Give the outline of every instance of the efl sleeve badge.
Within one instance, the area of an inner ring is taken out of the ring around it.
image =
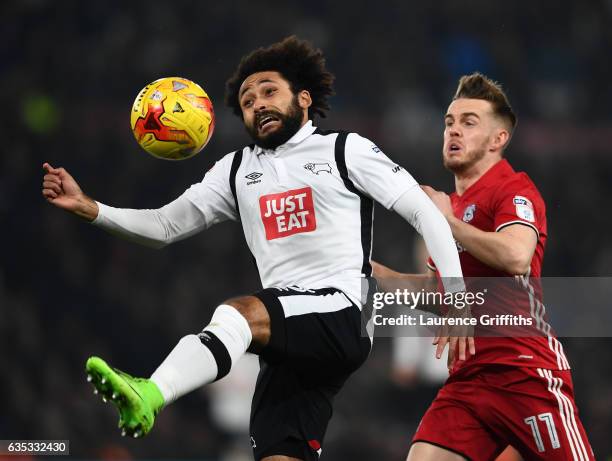
[[[513,200],[516,209],[516,213],[517,217],[530,222],[535,222],[535,218],[533,206],[531,201],[525,197],[521,196],[515,196]]]

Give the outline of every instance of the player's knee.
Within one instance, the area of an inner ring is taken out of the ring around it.
[[[247,321],[251,330],[255,344],[264,345],[268,342],[270,334],[270,319],[264,304],[257,297],[251,296],[243,296],[226,300],[223,304],[234,307]]]
[[[257,316],[257,303],[258,299],[252,296],[243,296],[226,300],[223,304],[228,305],[233,307],[242,315],[246,318],[249,323],[256,320]]]

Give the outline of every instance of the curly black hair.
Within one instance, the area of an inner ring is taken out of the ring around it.
[[[334,94],[333,84],[335,77],[325,68],[325,59],[321,50],[313,47],[311,43],[300,39],[295,36],[290,36],[281,41],[264,48],[259,48],[242,58],[235,72],[226,82],[225,102],[233,111],[236,115],[242,117],[242,113],[238,96],[240,86],[247,77],[257,72],[270,71],[279,72],[289,83],[294,94],[306,89],[310,94],[312,103],[307,113],[310,119],[315,115],[326,116],[326,111],[330,109],[328,98]]]

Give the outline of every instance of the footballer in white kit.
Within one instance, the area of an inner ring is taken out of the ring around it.
[[[326,70],[322,51],[292,36],[267,48],[259,48],[244,58],[227,84],[227,103],[242,120],[255,143],[226,155],[197,183],[174,201],[156,210],[117,209],[89,199],[65,170],[45,164],[43,194],[49,202],[76,214],[105,229],[144,244],[158,247],[192,235],[224,220],[239,221],[258,268],[263,289],[254,295],[234,297],[217,307],[209,324],[198,334],[185,335],[149,379],[135,378],[108,366],[101,358],[89,358],[86,368],[95,388],[119,408],[122,433],[140,437],[148,433],[158,412],[175,399],[203,385],[222,378],[246,351],[258,353],[261,365],[251,412],[250,439],[256,459],[317,459],[322,449],[325,432],[331,415],[333,399],[351,373],[361,366],[370,352],[371,338],[362,334],[362,310],[372,270],[370,265],[374,200],[399,213],[421,233],[441,276],[459,278],[457,285],[444,287],[448,290],[462,289],[460,264],[448,223],[407,171],[390,160],[375,144],[355,133],[320,130],[311,121],[329,109],[327,99],[332,93],[333,75]]]
[[[310,119],[288,141],[272,150],[253,145],[225,156],[208,172],[202,182],[191,186],[183,195],[201,212],[206,225],[229,219],[241,221],[246,241],[254,257],[264,287],[281,287],[324,288],[332,286],[343,291],[355,304],[360,305],[361,279],[371,275],[370,258],[372,237],[373,199],[390,209],[402,194],[418,185],[408,172],[394,163],[372,142],[354,133],[323,131],[314,127]],[[286,316],[304,312],[293,312],[294,308],[287,308]],[[327,312],[332,306],[320,306],[321,312]],[[317,306],[308,310],[317,312]]]

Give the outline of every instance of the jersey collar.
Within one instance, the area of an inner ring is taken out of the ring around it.
[[[463,198],[478,190],[493,184],[498,183],[500,179],[510,176],[516,172],[505,158],[503,158],[491,167],[473,184],[464,191],[464,192],[460,197],[455,191],[454,195],[458,197]]]
[[[254,151],[258,154],[262,153],[271,154],[279,153],[285,150],[290,147],[298,144],[314,133],[316,131],[316,127],[313,125],[312,120],[308,120],[287,142],[279,146],[275,150],[269,149],[263,149],[257,145]]]
[[[313,133],[317,129],[313,125],[312,121],[308,120],[284,145],[295,145],[301,142]]]

